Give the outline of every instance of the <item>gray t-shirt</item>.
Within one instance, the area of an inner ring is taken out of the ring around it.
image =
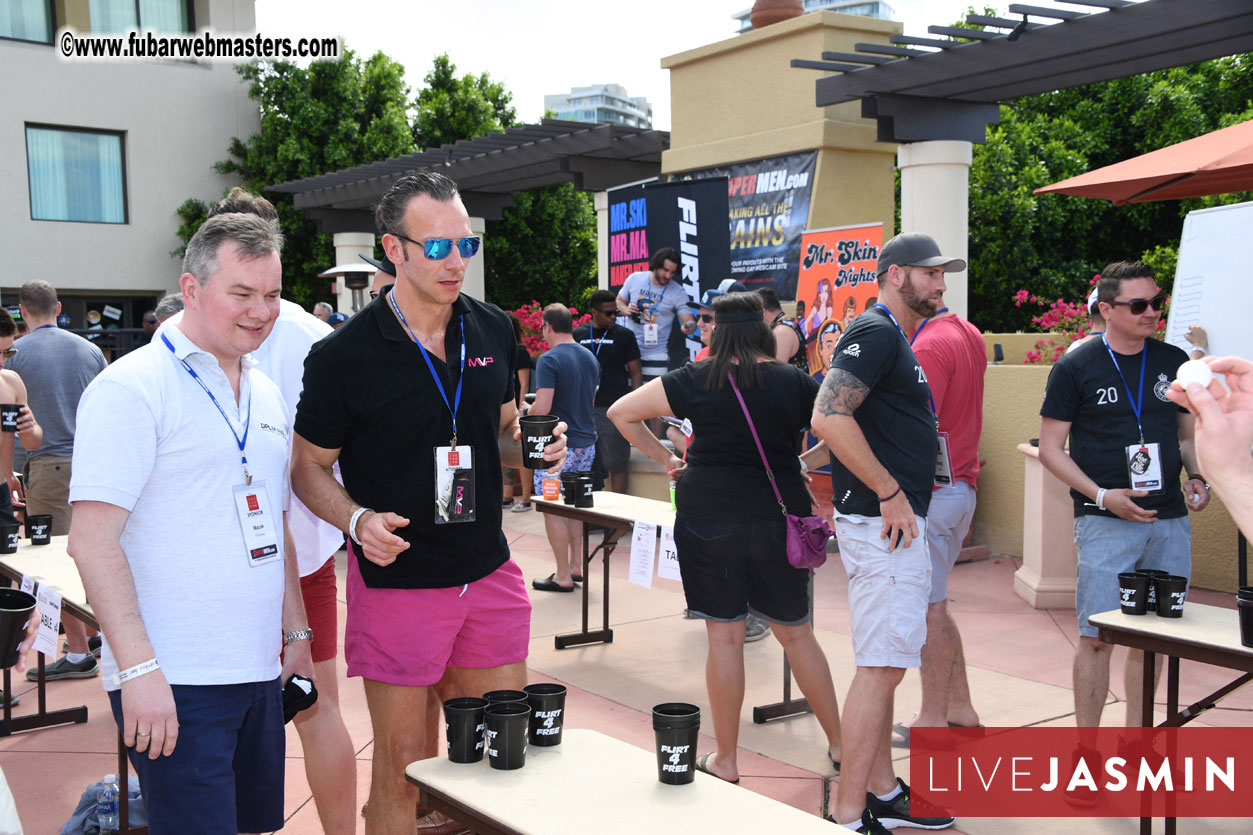
[[[46,457],[71,457],[73,450],[76,411],[82,394],[88,384],[108,365],[100,349],[86,339],[55,327],[39,327],[16,342],[17,353],[6,362],[6,367],[18,373],[26,387],[31,410],[43,430],[43,440],[39,448],[26,454],[27,461]]]
[[[567,423],[567,443],[572,449],[593,446],[597,440],[594,411],[594,398],[601,371],[599,362],[591,351],[576,343],[563,343],[554,346],[538,358],[536,369],[536,389],[554,388],[551,412]]]
[[[687,293],[681,285],[672,280],[663,287],[651,283],[652,272],[642,271],[631,274],[626,280],[619,292],[619,296],[629,304],[635,303],[638,307],[642,298],[649,307],[648,315],[658,326],[657,345],[646,346],[644,323],[628,319],[626,325],[635,335],[643,360],[664,360],[668,358],[667,343],[676,312],[687,307],[690,301]],[[665,372],[664,362],[659,370],[650,370],[645,362],[645,376]]]

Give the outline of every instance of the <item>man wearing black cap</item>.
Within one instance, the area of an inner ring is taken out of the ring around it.
[[[953,825],[952,817],[920,818],[909,815],[909,787],[893,775],[890,741],[893,695],[907,668],[920,666],[920,652],[925,639],[931,567],[925,532],[938,451],[937,425],[926,377],[909,344],[919,324],[940,308],[946,272],[965,270],[965,261],[943,256],[934,240],[924,234],[900,234],[882,247],[878,263],[879,303],[851,323],[839,341],[816,401],[812,422],[813,433],[829,445],[836,527],[841,556],[849,578],[849,603],[857,671],[847,697],[843,720],[843,756],[838,795],[830,819],[857,831],[880,833],[901,825],[937,829]]]
[[[396,280],[396,269],[394,264],[386,258],[380,260],[364,255],[358,255],[362,260],[374,266],[376,270],[372,277],[369,292],[370,300],[374,299],[390,290]]]

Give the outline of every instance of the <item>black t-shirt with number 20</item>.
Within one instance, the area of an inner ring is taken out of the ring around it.
[[[838,369],[853,375],[871,388],[854,416],[874,455],[900,485],[916,515],[926,518],[932,493],[938,444],[937,427],[931,404],[931,392],[921,365],[899,329],[882,309],[876,306],[856,318],[838,342],[831,364],[832,371]],[[833,503],[838,513],[874,517],[882,515],[877,495],[832,456]]]
[[[1132,400],[1143,398],[1141,421],[1145,443],[1159,443],[1163,489],[1132,501],[1144,508],[1157,510],[1159,519],[1180,518],[1188,513],[1178,481],[1182,464],[1179,446],[1178,417],[1181,410],[1166,398],[1166,391],[1187,356],[1180,348],[1154,339],[1145,340],[1145,351],[1130,355],[1115,354],[1121,377],[1102,338],[1097,336],[1061,358],[1050,373],[1040,416],[1070,423],[1070,455],[1084,473],[1099,486],[1108,489],[1130,487],[1125,448],[1140,441]],[[1089,498],[1071,489],[1075,515],[1114,516],[1091,505]],[[1142,358],[1144,363],[1143,394],[1139,393]]]

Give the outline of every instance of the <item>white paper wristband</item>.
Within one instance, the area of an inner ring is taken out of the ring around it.
[[[1106,510],[1104,503],[1104,498],[1107,491],[1105,488],[1098,488],[1098,490],[1095,501],[1097,508],[1103,511]]]
[[[348,528],[348,533],[353,542],[360,546],[362,544],[357,534],[357,525],[360,518],[365,512],[372,512],[370,508],[363,507],[359,507],[351,516]]]
[[[113,683],[118,686],[125,682],[142,676],[158,669],[160,666],[157,660],[153,658],[122,671],[113,676]]]

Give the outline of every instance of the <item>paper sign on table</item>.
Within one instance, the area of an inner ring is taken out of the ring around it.
[[[34,648],[49,658],[55,659],[59,653],[57,645],[61,618],[61,595],[44,584],[38,588],[37,597],[40,622]]]
[[[635,521],[632,539],[629,578],[630,582],[651,589],[654,568],[656,539],[656,524],[645,521]]]
[[[20,585],[20,590],[27,593],[34,594],[35,582],[31,576],[23,574]]]
[[[681,581],[680,571],[672,526],[663,526],[660,530],[660,544],[657,574],[659,578]]]

